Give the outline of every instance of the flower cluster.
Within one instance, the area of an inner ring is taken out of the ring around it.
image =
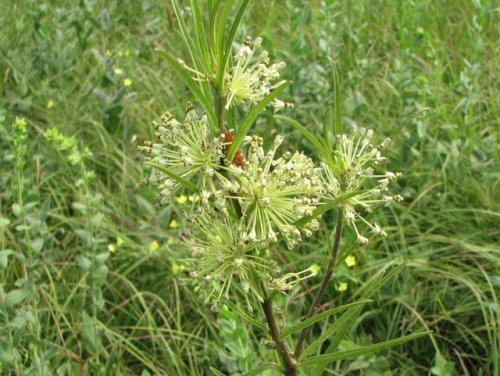
[[[242,239],[241,234],[243,230],[240,222],[232,220],[229,216],[222,216],[202,210],[192,221],[191,236],[187,239],[185,244],[189,249],[190,258],[186,261],[190,271],[190,277],[194,279],[198,285],[197,290],[204,295],[206,302],[212,301],[214,311],[217,307],[220,298],[228,299],[228,293],[233,281],[237,281],[245,295],[250,293],[262,301],[261,290],[252,281],[254,273],[261,281],[269,281],[280,272],[280,268],[275,261],[270,260],[267,254],[269,250],[261,248],[259,243]]]
[[[403,201],[402,195],[388,195],[388,184],[402,174],[387,171],[377,172],[386,160],[382,155],[383,150],[389,146],[391,142],[388,137],[376,147],[372,142],[373,130],[353,126],[353,136],[349,137],[345,134],[337,136],[336,150],[334,152],[336,169],[332,169],[328,164],[323,163],[323,174],[324,198],[330,200],[342,195],[355,194],[342,204],[344,219],[352,226],[356,233],[358,242],[365,245],[369,240],[361,235],[355,223],[359,220],[364,223],[377,235],[387,236],[377,223],[371,223],[364,218],[360,211],[371,212],[375,206],[380,205],[388,206],[395,202]],[[366,187],[371,183],[371,188]]]
[[[225,76],[224,93],[227,97],[226,104],[226,109],[237,103],[257,103],[263,99],[275,88],[285,81],[278,81],[280,78],[280,71],[287,65],[283,62],[270,64],[267,50],[261,50],[262,38],[257,38],[252,42],[252,38],[248,37],[233,58],[233,65],[229,73]],[[277,109],[292,106],[290,104],[277,100],[273,103]]]
[[[275,137],[273,148],[265,153],[263,147],[263,139],[257,136],[249,137],[244,140],[248,146],[247,165],[243,171],[237,176],[231,189],[241,206],[246,227],[244,237],[250,241],[277,242],[277,232],[283,236],[290,248],[301,241],[301,231],[293,224],[303,217],[311,214],[316,207],[321,190],[319,175],[312,160],[301,153],[292,153],[287,152],[275,159],[276,151],[283,141],[283,136]],[[312,230],[316,230],[319,225],[317,220],[313,220],[305,227],[301,229],[306,235],[310,235]]]
[[[210,138],[209,124],[206,115],[200,116],[189,106],[187,115],[183,123],[179,122],[169,113],[164,114],[160,121],[154,124],[157,131],[155,136],[159,139],[155,142],[147,142],[139,148],[147,154],[147,161],[153,162],[186,180],[191,181],[202,190],[215,191],[217,181],[226,179],[223,173],[224,168],[219,162],[223,156],[223,140],[219,137]],[[160,199],[161,204],[166,204],[171,198],[174,191],[180,187],[176,180],[156,170],[150,180],[157,183],[161,190]]]

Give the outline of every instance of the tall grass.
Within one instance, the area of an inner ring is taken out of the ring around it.
[[[0,250],[9,249],[23,255],[43,244],[30,263],[9,254],[7,267],[0,270],[2,332],[0,339],[0,365],[15,342],[18,354],[14,370],[21,373],[31,367],[33,374],[140,374],[205,375],[209,366],[236,371],[238,357],[227,343],[230,336],[216,316],[198,302],[175,266],[175,244],[168,244],[178,230],[168,227],[175,207],[155,211],[152,190],[139,187],[143,168],[135,146],[152,132],[151,121],[165,110],[177,111],[183,107],[178,94],[182,85],[155,51],[157,46],[183,56],[169,6],[160,1],[82,1],[77,3],[32,1],[0,3],[0,169],[0,218],[6,218],[0,229]],[[400,150],[393,151],[389,168],[405,172],[399,186],[407,200],[381,219],[391,229],[388,239],[355,251],[357,266],[340,268],[325,300],[337,305],[360,290],[383,265],[407,263],[403,273],[365,309],[364,319],[341,345],[344,349],[396,335],[417,321],[433,331],[432,339],[423,339],[386,352],[333,366],[329,374],[377,374],[498,375],[499,335],[498,158],[499,97],[498,92],[498,11],[492,1],[293,1],[255,2],[244,19],[242,34],[263,35],[274,56],[287,60],[289,78],[295,82],[286,99],[293,100],[302,123],[314,130],[321,118],[320,105],[332,99],[327,56],[332,56],[338,65],[342,85],[344,121],[374,127],[390,136],[396,134]],[[42,138],[42,133],[52,126],[77,137],[81,151],[86,146],[94,153],[85,166],[97,174],[89,189],[92,197],[103,195],[95,210],[103,217],[95,228],[96,249],[100,254],[114,248],[105,262],[107,270],[102,288],[105,304],[94,321],[83,314],[89,307],[91,274],[83,269],[78,257],[87,255],[81,233],[88,228],[87,218],[73,204],[83,199],[76,184],[82,173]],[[25,116],[28,122],[27,154],[22,187],[23,215],[16,214],[18,180],[14,173],[11,125],[15,116]],[[8,308],[5,297],[27,270],[35,293]],[[326,259],[329,236],[320,234],[307,245],[319,250],[314,260]],[[296,252],[283,254],[291,264],[313,262]],[[263,118],[258,125],[271,133],[283,125]],[[303,142],[292,129],[286,129],[289,142]],[[334,288],[341,281],[349,282],[347,292],[339,292]],[[295,308],[298,320],[300,302],[286,302]],[[261,333],[247,334],[259,344]],[[37,319],[30,325],[30,312]],[[233,324],[245,331],[244,323]]]

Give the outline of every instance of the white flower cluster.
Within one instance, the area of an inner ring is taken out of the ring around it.
[[[283,136],[275,137],[273,148],[265,153],[263,147],[263,139],[256,136],[245,138],[245,144],[248,144],[247,164],[244,170],[236,176],[232,190],[242,209],[243,219],[246,225],[246,231],[243,236],[250,241],[277,242],[277,233],[283,236],[290,249],[302,240],[300,229],[307,235],[311,235],[311,231],[316,230],[319,226],[317,220],[311,221],[306,227],[299,229],[293,224],[303,217],[311,214],[316,207],[321,190],[319,172],[311,159],[301,153],[285,153],[278,158],[275,158],[276,151],[283,141]]]
[[[233,61],[233,65],[230,71],[226,76],[224,88],[224,93],[227,97],[226,102],[226,109],[237,103],[245,103],[249,102],[255,104],[263,99],[276,87],[282,84],[285,81],[278,81],[280,78],[280,71],[287,65],[283,62],[270,64],[267,50],[261,50],[262,38],[257,38],[252,42],[251,38],[247,37],[244,43],[234,57]],[[291,104],[277,100],[273,103],[277,109],[291,106]]]
[[[193,183],[202,190],[216,191],[215,182],[226,179],[223,173],[224,168],[219,162],[223,157],[223,140],[219,137],[209,138],[210,130],[206,115],[199,117],[193,109],[189,108],[184,123],[179,122],[169,113],[164,114],[159,122],[154,124],[156,129],[157,142],[147,142],[139,148],[147,154],[146,160],[159,164],[173,173]],[[166,204],[171,198],[174,191],[179,188],[179,184],[174,179],[156,170],[150,180],[157,183],[161,190],[160,199],[161,204]]]
[[[358,243],[366,244],[369,240],[360,234],[355,222],[360,221],[367,225],[373,233],[383,236],[387,235],[378,224],[367,221],[362,215],[361,211],[371,212],[375,206],[382,204],[388,206],[395,202],[403,201],[402,196],[396,195],[392,196],[388,194],[388,184],[402,174],[385,171],[376,173],[387,159],[382,156],[382,151],[388,147],[391,141],[388,137],[376,147],[372,142],[373,130],[353,126],[353,136],[341,135],[337,136],[337,147],[334,152],[336,169],[332,169],[329,165],[323,163],[323,182],[324,192],[323,197],[328,201],[342,195],[358,192],[342,204],[344,218],[353,228],[356,232]],[[366,187],[371,183],[371,188]]]

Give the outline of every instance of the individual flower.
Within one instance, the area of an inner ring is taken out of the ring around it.
[[[159,243],[156,241],[152,241],[149,245],[149,251],[152,252],[153,252],[159,249],[160,247]]]
[[[346,222],[355,230],[358,243],[363,245],[368,243],[368,239],[359,232],[356,223],[363,222],[375,234],[383,236],[387,235],[378,224],[369,222],[362,216],[362,212],[371,212],[375,206],[381,205],[388,206],[395,202],[403,201],[402,195],[388,195],[388,185],[402,174],[381,170],[381,165],[387,160],[382,155],[383,150],[387,148],[391,141],[387,138],[376,147],[372,142],[373,130],[353,126],[353,136],[349,137],[345,134],[337,136],[336,149],[334,150],[335,162],[334,167],[326,163],[322,163],[323,171],[322,177],[324,189],[323,197],[326,201],[334,199],[341,195],[353,194],[354,195],[342,203],[343,215]]]
[[[268,95],[275,88],[282,84],[285,81],[278,81],[280,78],[280,71],[287,65],[283,62],[270,64],[267,51],[261,49],[262,38],[257,38],[252,42],[251,38],[247,37],[245,41],[234,57],[232,68],[225,78],[224,92],[227,97],[226,102],[226,109],[237,103],[255,103],[259,102]],[[274,102],[277,105],[288,106],[283,102]]]
[[[348,267],[352,267],[356,265],[356,258],[353,256],[347,256],[345,260],[345,262]]]
[[[124,86],[128,87],[132,85],[132,80],[128,78],[124,79],[123,82]]]
[[[169,113],[162,116],[160,122],[156,123],[158,142],[147,142],[138,148],[147,154],[146,160],[157,164],[188,181],[192,182],[209,196],[217,190],[216,180],[227,180],[221,170],[228,169],[220,165],[223,155],[223,141],[220,137],[210,138],[210,130],[206,115],[199,117],[193,109],[189,109],[184,123],[179,122]],[[156,169],[149,181],[157,183],[161,190],[160,195],[160,203],[164,204],[173,198],[173,193],[180,187],[179,183]],[[192,195],[188,197],[189,201],[194,202],[198,200],[199,196]]]
[[[190,257],[187,261],[186,267],[190,272],[190,276],[197,285],[197,289],[204,297],[206,302],[212,302],[216,308],[221,298],[229,298],[228,292],[234,282],[238,283],[245,294],[252,294],[262,301],[260,289],[256,288],[252,282],[252,276],[256,275],[263,281],[269,281],[279,270],[278,264],[267,257],[267,252],[258,242],[246,241],[240,236],[244,231],[242,224],[231,217],[213,214],[203,211],[192,222],[192,234],[184,243],[189,249]]]
[[[241,206],[244,221],[246,225],[246,233],[243,238],[253,241],[261,241],[276,242],[279,234],[283,235],[290,248],[301,241],[301,231],[308,235],[319,226],[315,219],[301,229],[295,226],[295,222],[304,217],[311,214],[316,207],[321,189],[319,178],[313,161],[302,153],[286,153],[275,160],[276,151],[283,141],[283,136],[276,136],[273,148],[266,154],[263,149],[263,138],[247,136],[244,143],[248,145],[248,151],[244,169],[235,177],[236,181],[230,190]]]
[[[344,282],[342,282],[336,287],[337,291],[341,292],[345,292],[348,288],[348,283]]]

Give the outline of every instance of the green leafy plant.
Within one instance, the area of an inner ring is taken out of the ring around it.
[[[424,336],[429,332],[421,332],[353,349],[337,351],[339,344],[358,318],[363,307],[377,290],[402,269],[382,270],[363,293],[360,300],[322,312],[320,306],[336,266],[346,230],[354,231],[354,244],[345,244],[344,258],[356,245],[365,246],[371,236],[387,236],[386,232],[373,219],[374,211],[402,200],[402,196],[389,194],[389,185],[401,174],[385,171],[383,151],[391,144],[388,137],[377,143],[373,130],[352,125],[345,130],[341,120],[340,82],[332,61],[333,105],[326,109],[321,135],[316,135],[292,118],[276,113],[293,109],[293,104],[278,99],[290,83],[281,78],[285,63],[272,63],[266,51],[262,49],[262,39],[248,37],[238,45],[234,38],[249,1],[208,1],[208,11],[203,12],[199,1],[191,0],[194,33],[190,33],[177,0],[172,0],[172,7],[177,18],[180,33],[189,51],[192,66],[166,51],[160,51],[198,103],[186,105],[186,115],[181,122],[168,112],[155,124],[157,140],[146,142],[140,149],[146,154],[146,163],[154,169],[148,181],[159,186],[159,205],[168,205],[179,194],[197,195],[198,199],[185,214],[187,219],[182,245],[188,255],[180,260],[197,293],[217,313],[225,302],[243,319],[265,331],[271,340],[267,345],[279,355],[280,363],[264,363],[246,374],[258,374],[268,368],[275,368],[287,375],[320,374],[329,363],[379,351]],[[285,246],[290,250],[298,249],[305,239],[329,224],[329,217],[335,218],[331,251],[327,265],[310,265],[302,270],[281,270],[271,250]],[[280,151],[285,139],[278,135],[271,141],[250,132],[258,117],[270,108],[274,109],[275,119],[291,125],[311,143],[317,152],[316,161],[299,151]],[[275,303],[281,295],[292,296],[306,279],[317,276],[321,270],[323,278],[309,309],[299,324],[288,324],[286,310],[276,310]],[[263,327],[233,303],[242,299],[248,312],[261,311],[267,325]],[[311,335],[311,326],[324,326],[320,335]],[[228,15],[236,5],[237,11],[233,21],[229,22]],[[325,320],[335,315],[336,319],[328,327]],[[199,114],[195,104],[200,104],[203,114]]]

